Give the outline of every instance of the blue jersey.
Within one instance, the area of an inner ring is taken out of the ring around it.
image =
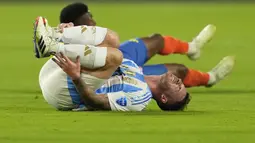
[[[164,64],[149,65],[145,65],[149,58],[148,55],[148,51],[146,45],[142,39],[138,38],[136,39],[132,39],[121,44],[119,48],[119,49],[122,53],[124,58],[129,59],[135,62],[138,66],[142,67],[144,76],[145,75],[161,75],[167,72],[168,70]]]

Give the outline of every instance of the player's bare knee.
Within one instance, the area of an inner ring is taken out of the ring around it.
[[[151,35],[150,38],[151,39],[153,39],[155,43],[159,45],[163,45],[164,43],[164,39],[162,35],[158,33],[155,33]]]
[[[177,76],[183,80],[186,76],[188,72],[188,68],[186,66],[182,64],[178,64],[177,72]]]
[[[99,45],[98,46],[102,47],[106,47],[119,48],[120,44],[120,42],[119,35],[115,32],[109,29],[107,29],[107,33],[105,38],[103,42]]]
[[[116,68],[120,66],[122,62],[123,58],[123,55],[121,51],[115,48],[107,48],[107,58],[106,62],[108,66]]]
[[[112,31],[110,35],[110,38],[112,42],[113,40],[112,44],[113,42],[112,47],[115,48],[119,48],[120,44],[120,41],[119,36],[116,32]]]
[[[114,49],[114,57],[113,55],[114,59],[114,64],[119,67],[120,64],[121,66],[123,59],[123,55],[121,51],[117,49]]]
[[[157,33],[153,33],[150,37],[152,38],[159,39],[163,40],[163,38],[161,34]]]

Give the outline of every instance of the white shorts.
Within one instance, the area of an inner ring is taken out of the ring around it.
[[[47,102],[54,107],[60,110],[70,110],[74,108],[77,108],[81,103],[80,97],[75,87],[72,82],[72,81],[62,69],[55,63],[50,59],[45,63],[40,72],[39,79],[39,83],[44,97]],[[85,83],[91,87],[91,88],[96,89],[103,85],[105,81],[105,79],[100,79],[93,76],[91,76],[87,74],[82,74],[81,76]]]

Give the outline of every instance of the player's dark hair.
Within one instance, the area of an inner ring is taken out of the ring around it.
[[[88,6],[86,4],[77,2],[78,3],[73,3],[68,5],[61,10],[60,17],[60,23],[67,23],[71,22],[74,23],[75,26],[80,17],[87,13],[88,13]]]
[[[191,99],[191,97],[189,93],[186,93],[186,94],[185,98],[181,101],[177,102],[173,104],[165,104],[157,102],[157,103],[161,110],[166,111],[181,111],[185,109],[189,103]]]

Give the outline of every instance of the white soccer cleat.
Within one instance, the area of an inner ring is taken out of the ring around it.
[[[195,37],[191,43],[189,43],[189,48],[188,55],[189,59],[193,60],[197,60],[200,56],[201,52],[201,50],[205,45],[206,44],[212,39],[215,34],[216,30],[216,26],[215,26],[211,24],[207,25],[198,35],[198,36]]]
[[[42,18],[45,19],[46,22],[45,23],[46,28],[48,32],[49,37],[54,38],[57,40],[55,41],[60,41],[62,36],[62,34],[57,27],[51,27],[48,23],[47,19],[46,18]]]
[[[210,87],[216,84],[222,80],[229,75],[232,71],[235,64],[235,57],[233,56],[226,56],[228,57],[224,57],[210,72],[208,72],[210,76],[210,78],[208,82],[208,86],[206,87]]]
[[[52,29],[48,24],[48,23],[47,19],[42,17],[38,17],[35,22],[34,25],[34,48],[35,56],[38,58],[49,57],[56,47],[57,47],[58,43],[55,38],[56,37],[53,37]]]

